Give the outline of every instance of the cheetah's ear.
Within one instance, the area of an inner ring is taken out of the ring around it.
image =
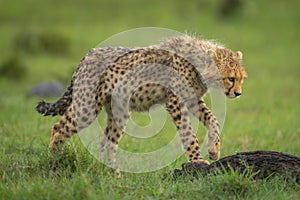
[[[236,54],[238,59],[242,60],[243,55],[241,51],[237,51]]]

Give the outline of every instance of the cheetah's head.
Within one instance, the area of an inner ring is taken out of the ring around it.
[[[217,66],[219,70],[224,86],[224,91],[225,95],[229,98],[236,98],[241,96],[242,92],[242,87],[243,81],[247,76],[247,74],[244,67],[242,63],[242,52],[238,51],[237,52],[233,52],[227,49],[219,48],[221,49],[217,49],[214,53],[214,59]]]

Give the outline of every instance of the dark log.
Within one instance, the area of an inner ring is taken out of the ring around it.
[[[242,152],[235,155],[228,156],[221,159],[208,165],[196,163],[191,162],[182,164],[182,169],[180,170],[176,169],[173,174],[174,178],[181,176],[191,175],[197,178],[200,176],[204,176],[208,174],[218,174],[215,172],[227,172],[233,169],[234,170],[242,174],[245,170],[249,170],[253,174],[255,178],[266,178],[275,175],[283,176],[289,180],[294,181],[300,184],[300,157],[272,151],[255,151],[251,152]]]

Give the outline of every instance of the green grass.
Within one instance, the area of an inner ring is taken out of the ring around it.
[[[0,53],[0,66],[9,57],[16,56],[25,67],[27,72],[20,81],[0,76],[0,199],[172,199],[300,199],[299,185],[288,182],[281,177],[271,177],[265,180],[254,180],[250,173],[243,177],[235,172],[205,177],[201,179],[184,178],[176,181],[163,178],[187,159],[183,156],[169,166],[153,172],[140,174],[124,173],[122,179],[116,179],[110,169],[100,163],[89,154],[76,136],[70,140],[64,152],[53,159],[49,159],[47,147],[49,142],[51,127],[59,118],[43,118],[33,110],[39,98],[26,99],[26,92],[35,84],[41,81],[57,78],[67,84],[73,71],[80,60],[91,48],[112,35],[136,27],[153,26],[169,28],[182,32],[186,31],[202,35],[208,39],[215,39],[234,50],[241,50],[244,54],[244,63],[249,75],[244,85],[243,96],[237,100],[228,100],[225,124],[221,135],[222,147],[222,157],[241,151],[262,150],[274,150],[300,156],[300,127],[299,123],[300,75],[299,41],[300,25],[299,0],[283,1],[268,1],[264,0],[246,1],[235,17],[222,20],[217,17],[218,0],[191,1],[187,2],[166,0],[153,2],[132,0],[128,1],[62,1],[8,1],[0,0]],[[70,51],[66,54],[50,54],[46,52],[31,54],[14,48],[15,37],[23,33],[33,32],[42,34],[46,32],[61,34],[70,41]],[[143,142],[135,147],[130,147],[137,142],[128,136],[121,141],[120,146],[143,152],[163,145],[176,133],[174,128],[169,121],[166,127],[157,136]],[[143,125],[148,119],[135,114],[135,119]],[[198,137],[202,141],[204,137],[204,129],[199,126]],[[100,124],[104,126],[105,118],[103,112],[99,118]]]

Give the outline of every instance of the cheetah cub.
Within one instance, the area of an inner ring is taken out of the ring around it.
[[[246,76],[246,72],[242,63],[242,55],[240,51],[234,52],[216,43],[185,35],[164,40],[160,44],[141,48],[113,47],[96,48],[91,50],[81,61],[73,75],[71,82],[63,96],[56,103],[47,103],[42,101],[37,105],[36,110],[43,115],[61,115],[60,120],[52,127],[52,137],[50,143],[50,149],[57,149],[65,140],[91,124],[104,106],[107,114],[107,125],[105,131],[105,137],[101,144],[101,153],[107,153],[109,165],[116,167],[115,154],[130,115],[130,111],[148,111],[151,106],[157,104],[165,104],[167,110],[171,116],[177,129],[187,157],[190,162],[209,164],[201,155],[197,139],[191,125],[188,112],[201,121],[208,131],[208,151],[210,159],[217,160],[220,155],[220,127],[216,118],[204,102],[203,97],[210,87],[216,87],[223,88],[224,94],[229,98],[241,97],[243,80]]]

